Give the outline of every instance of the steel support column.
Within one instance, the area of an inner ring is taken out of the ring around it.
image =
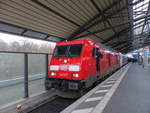
[[[29,97],[29,93],[28,88],[29,90],[28,83],[28,54],[26,52],[24,55],[24,98],[28,98]]]
[[[46,71],[45,69],[46,73],[46,80],[48,77],[48,73],[49,67],[48,69],[49,65],[48,67],[49,63],[48,54],[46,54],[45,57],[45,67]]]

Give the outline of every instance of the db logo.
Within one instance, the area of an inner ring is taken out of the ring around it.
[[[61,65],[60,68],[60,70],[66,71],[68,68],[68,66],[66,65]]]

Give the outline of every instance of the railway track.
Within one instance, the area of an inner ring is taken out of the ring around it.
[[[28,111],[23,111],[19,113],[59,113],[64,109],[70,105],[78,99],[76,99],[62,98],[62,97],[55,95],[53,96],[47,100],[39,104],[38,104],[34,107],[28,109]],[[85,94],[89,91],[96,86],[96,85],[86,90],[84,93]],[[103,81],[105,80],[103,78],[103,80],[98,82],[97,85]]]
[[[68,106],[73,103],[76,99],[70,99],[62,98],[58,96],[54,95],[56,96],[54,96],[47,100],[39,104],[34,107],[30,108],[27,109],[29,110],[22,111],[18,113],[59,113]]]

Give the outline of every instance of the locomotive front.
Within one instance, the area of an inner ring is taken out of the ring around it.
[[[49,74],[47,79],[45,83],[46,89],[54,88],[65,91],[68,90],[77,90],[81,89],[84,85],[84,80],[82,80],[82,75],[81,77],[82,69],[81,71],[83,48],[84,48],[83,43],[75,43],[63,42],[59,42],[61,43],[57,43],[52,57],[51,60],[49,67]]]

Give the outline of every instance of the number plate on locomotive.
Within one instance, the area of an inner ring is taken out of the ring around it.
[[[58,75],[63,76],[67,76],[69,74],[65,73],[61,73]]]
[[[60,68],[60,70],[67,71],[68,67],[67,65],[61,65]]]

